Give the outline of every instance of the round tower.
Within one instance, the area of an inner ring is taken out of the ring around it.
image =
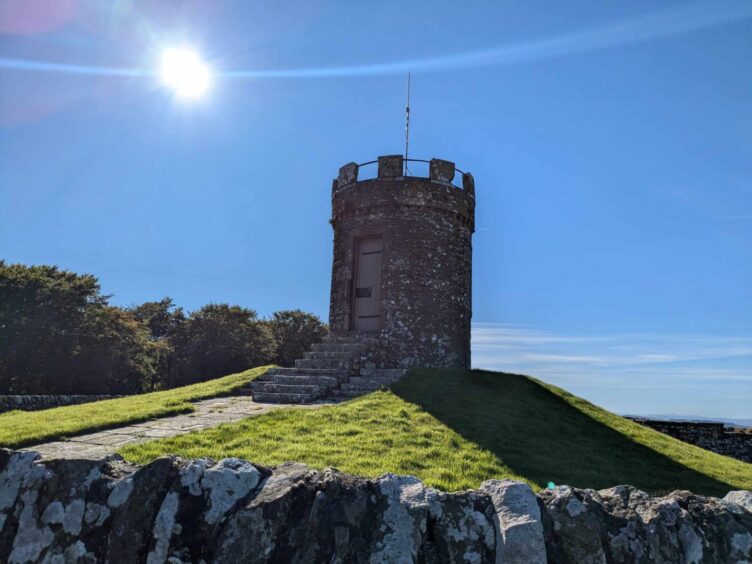
[[[471,280],[472,236],[474,229],[475,190],[472,175],[456,170],[453,162],[437,159],[428,160],[429,178],[404,175],[404,159],[400,156],[384,156],[371,163],[344,165],[333,183],[331,224],[335,230],[330,309],[330,325],[333,338],[356,339],[365,344],[368,360],[377,368],[447,367],[469,368],[470,363]],[[359,167],[378,162],[377,178],[358,180]],[[457,172],[461,181],[461,187],[453,183]]]

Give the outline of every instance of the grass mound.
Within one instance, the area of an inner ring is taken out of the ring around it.
[[[490,476],[509,476],[522,479],[496,457],[460,435],[423,410],[389,392],[382,391],[339,405],[328,406],[313,410],[281,409],[236,423],[223,425],[206,431],[147,443],[120,451],[129,460],[144,463],[167,453],[175,453],[189,458],[208,457],[216,459],[233,456],[268,465],[276,465],[288,461],[300,461],[317,468],[332,467],[358,475],[374,476],[389,472],[418,475],[428,483],[448,490],[473,487]]]
[[[143,463],[170,452],[187,457],[221,458],[235,456],[271,466],[292,459],[319,468],[332,466],[357,475],[375,476],[385,472],[414,474],[430,485],[447,491],[476,487],[485,479],[500,478],[524,479],[538,489],[551,482],[598,489],[627,483],[657,494],[679,488],[710,495],[723,495],[731,489],[752,489],[752,466],[687,444],[606,411],[560,389],[523,376],[488,372],[413,370],[389,391],[378,392],[343,404],[312,410],[286,409],[204,431],[124,448],[121,452],[127,459]]]
[[[260,367],[236,374],[204,382],[168,390],[82,404],[60,407],[37,411],[14,411],[0,414],[0,446],[14,448],[117,426],[121,426],[160,417],[194,411],[191,401],[229,394],[266,371],[270,367]]]

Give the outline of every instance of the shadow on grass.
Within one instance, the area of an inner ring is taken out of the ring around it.
[[[676,489],[688,489],[706,495],[723,495],[732,489],[729,485],[685,466],[658,452],[640,444],[587,415],[537,383],[523,376],[481,371],[461,371],[413,370],[392,387],[393,392],[406,401],[416,404],[464,437],[494,454],[513,471],[543,486],[550,482],[585,488],[601,489],[620,484],[629,484],[654,493],[663,493]]]

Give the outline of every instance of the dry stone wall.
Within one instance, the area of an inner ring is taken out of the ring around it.
[[[115,398],[123,396],[103,395],[0,395],[0,413],[13,410],[22,410],[27,411],[44,409],[61,406],[78,404]]]
[[[426,487],[415,477],[388,474],[375,479],[358,478],[333,470],[317,471],[293,462],[269,469],[236,459],[218,461],[163,458],[143,467],[130,466],[117,457],[101,460],[39,460],[35,453],[0,450],[0,562],[91,563],[269,562],[386,563],[396,562],[521,564],[613,562],[666,563],[739,563],[752,561],[752,493],[731,491],[723,500],[679,492],[656,498],[626,485],[598,492],[561,486],[536,495],[525,483],[504,480],[486,481],[479,489],[448,494]]]
[[[636,422],[688,443],[693,444],[716,453],[728,456],[752,464],[752,433],[746,433],[727,428],[723,423],[707,422],[675,421],[656,420],[641,418],[631,418]]]

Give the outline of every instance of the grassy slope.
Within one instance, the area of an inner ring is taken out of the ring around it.
[[[194,411],[190,401],[225,395],[242,386],[249,381],[266,371],[269,367],[260,367],[240,373],[209,381],[164,391],[148,393],[115,399],[29,412],[25,411],[14,411],[0,414],[0,446],[13,448],[75,435],[175,414]]]
[[[168,452],[188,457],[213,457],[239,456],[269,466],[293,459],[320,468],[332,466],[355,474],[373,476],[389,471],[417,475],[430,485],[449,490],[475,487],[485,479],[506,477],[524,479],[539,488],[551,481],[582,487],[600,488],[627,483],[655,493],[681,488],[712,495],[723,495],[730,489],[752,489],[752,466],[681,442],[610,413],[564,391],[526,377],[501,373],[415,370],[396,384],[390,392],[378,392],[344,404],[313,410],[282,410],[214,429],[125,448],[121,453],[133,461],[145,462]]]

